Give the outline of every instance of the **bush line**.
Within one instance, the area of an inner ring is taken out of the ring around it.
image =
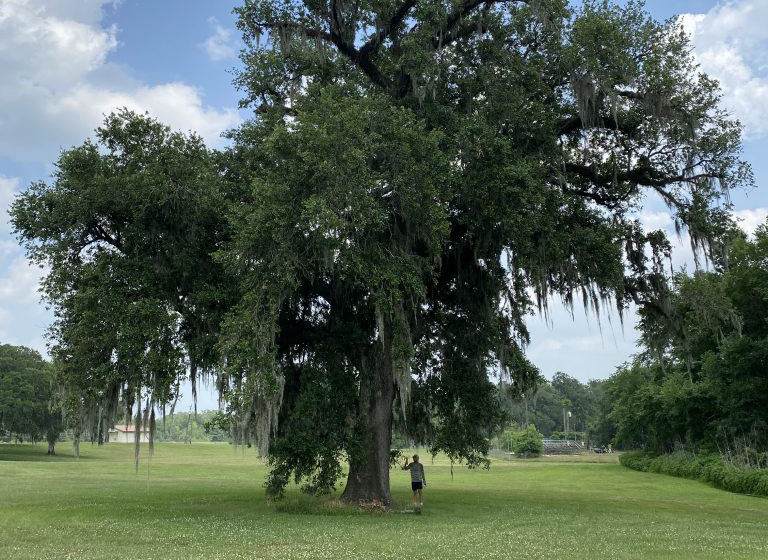
[[[650,455],[640,451],[623,453],[620,457],[620,463],[624,466],[638,471],[664,474],[707,482],[717,488],[737,493],[759,496],[768,497],[768,469],[749,469],[728,464],[719,454],[695,455],[691,453],[681,452],[658,456]]]

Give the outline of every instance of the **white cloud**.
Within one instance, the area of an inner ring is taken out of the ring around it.
[[[536,350],[540,352],[546,352],[568,350],[584,350],[597,349],[603,346],[604,342],[600,336],[592,336],[590,337],[560,338],[551,338],[540,341],[536,346]]]
[[[11,231],[8,212],[9,208],[20,185],[19,179],[6,177],[0,174],[0,256],[4,256],[18,251],[18,245],[7,238]]]
[[[44,340],[40,335],[51,321],[50,312],[39,304],[40,298],[39,285],[45,271],[30,262],[23,256],[19,247],[9,236],[10,230],[7,211],[20,185],[19,179],[0,175],[0,207],[2,211],[0,227],[0,343],[21,344],[34,348],[45,354],[46,350]]]
[[[591,311],[586,311],[580,299],[575,300],[572,312],[563,305],[556,297],[550,301],[549,321],[541,316],[530,316],[526,322],[531,336],[531,343],[526,352],[529,359],[549,378],[555,371],[563,371],[585,382],[590,379],[609,377],[617,366],[627,361],[632,354],[636,352],[635,341],[640,334],[634,329],[637,319],[633,305],[625,311],[623,325],[615,310],[609,307],[602,309],[599,318]]]
[[[212,17],[208,20],[213,30],[212,35],[199,45],[213,62],[235,58],[237,54],[237,49],[232,30],[223,27],[216,18]]]
[[[46,14],[61,19],[69,19],[90,24],[98,24],[101,19],[104,6],[109,5],[115,5],[119,4],[121,0],[23,0],[3,0],[3,2],[21,4],[26,4],[38,10],[44,10]]]
[[[45,274],[44,270],[31,263],[22,255],[13,259],[6,270],[6,276],[0,278],[0,301],[5,302],[13,302],[14,305],[36,303],[40,300],[39,284],[41,279]]]
[[[4,261],[7,256],[18,253],[19,249],[18,245],[12,240],[9,237],[11,231],[8,212],[10,205],[19,187],[20,181],[16,178],[9,178],[0,174],[0,262]]]
[[[705,14],[686,14],[680,17],[685,30],[691,35],[695,50],[695,55],[703,70],[720,81],[724,105],[745,125],[747,137],[758,137],[768,135],[768,25],[768,0],[738,0],[718,4]]]
[[[733,215],[741,229],[750,236],[754,234],[757,227],[766,223],[766,219],[768,219],[768,208],[762,207],[759,208],[738,210],[733,212]]]
[[[73,117],[84,118],[95,125],[101,121],[101,116],[119,107],[126,107],[140,112],[147,111],[165,123],[176,129],[195,131],[203,137],[209,145],[218,145],[220,132],[238,123],[237,111],[233,109],[214,110],[204,107],[200,92],[195,88],[179,82],[175,82],[154,86],[141,86],[129,91],[112,90],[86,85],[73,89],[59,99],[53,100],[48,107],[48,115],[57,122],[75,125]]]
[[[146,111],[174,128],[197,131],[210,145],[220,144],[220,132],[240,122],[235,108],[216,108],[205,105],[200,91],[184,83],[176,82],[154,85],[136,82],[127,71],[108,62],[108,55],[118,47],[116,27],[105,28],[100,24],[102,7],[110,2],[99,0],[64,2],[57,0],[0,0],[0,7],[0,101],[0,155],[17,160],[51,163],[59,150],[80,142],[100,124],[103,115],[123,105],[139,111]]]
[[[638,217],[645,232],[661,230],[668,230],[673,228],[673,220],[671,215],[669,212],[661,211],[657,212],[649,211],[642,211]]]

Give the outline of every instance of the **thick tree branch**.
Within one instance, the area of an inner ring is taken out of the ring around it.
[[[676,175],[666,175],[649,165],[640,166],[614,174],[602,174],[592,165],[577,164],[569,162],[566,166],[566,170],[588,180],[597,186],[606,187],[618,182],[630,182],[638,185],[652,187],[658,189],[676,183],[695,183],[697,180],[722,177],[720,175],[704,173],[693,175],[680,174]]]
[[[339,19],[340,11],[338,8],[338,0],[333,0],[331,4],[330,25],[331,30],[330,34],[331,40],[340,52],[361,69],[371,80],[374,84],[390,92],[391,88],[391,82],[370,59],[370,52],[366,51],[364,55],[351,43],[344,38],[343,22]]]
[[[390,37],[404,20],[410,10],[418,4],[419,0],[405,0],[393,14],[388,23],[381,27],[378,32],[374,34],[360,50],[361,57],[369,57],[374,53],[387,37]]]
[[[616,209],[629,198],[638,186],[650,187],[655,191],[671,206],[681,211],[688,207],[687,203],[664,187],[678,183],[693,183],[702,179],[717,178],[721,175],[703,173],[692,175],[681,174],[675,175],[665,175],[659,171],[649,166],[641,166],[614,174],[602,174],[594,166],[571,163],[567,163],[565,167],[566,171],[588,182],[587,185],[575,188],[567,188],[564,192],[587,198],[608,209]],[[616,186],[620,184],[629,184],[622,192],[616,192]]]
[[[432,45],[435,50],[439,49],[452,43],[461,38],[472,35],[478,28],[476,21],[463,26],[456,26],[459,24],[476,9],[482,5],[487,10],[496,4],[512,2],[528,3],[530,0],[465,0],[459,7],[447,17],[445,24],[437,34],[433,35],[432,41]],[[484,32],[482,26],[479,31]]]
[[[107,243],[116,249],[122,252],[122,244],[119,239],[112,235],[100,224],[96,223],[88,228],[88,232],[92,239],[91,243],[99,241]]]
[[[584,129],[583,122],[580,116],[576,115],[558,122],[556,128],[556,134],[559,136],[566,136],[574,132]],[[613,130],[617,130],[629,136],[633,136],[637,131],[634,127],[629,126],[625,123],[619,122],[611,116],[603,116],[599,119],[601,126],[591,128],[600,128]]]

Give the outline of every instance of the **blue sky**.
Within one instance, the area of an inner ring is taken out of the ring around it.
[[[99,123],[102,115],[121,105],[147,111],[176,128],[198,131],[212,147],[220,145],[219,132],[236,125],[249,115],[236,109],[239,95],[231,84],[230,70],[236,66],[240,40],[234,25],[233,1],[175,0],[154,1],[138,0],[0,0],[0,145],[0,205],[6,207],[17,192],[35,180],[48,179],[59,150],[82,142]],[[758,186],[768,184],[768,41],[768,0],[647,0],[647,8],[658,20],[684,14],[685,27],[692,34],[695,52],[703,69],[721,81],[724,93],[723,102],[746,126],[745,156],[753,165]],[[535,316],[528,322],[534,338],[528,354],[547,377],[560,369],[583,380],[606,377],[635,351],[634,315],[630,311],[622,328],[615,316],[604,316],[600,322],[577,308],[573,317],[555,301],[549,322]],[[45,351],[44,334],[52,316],[39,301],[36,287],[42,272],[29,264],[13,240],[5,217],[0,222],[0,343],[24,344]],[[749,193],[735,193],[733,199],[745,229],[750,230],[768,215],[768,192],[759,188]],[[653,227],[672,227],[661,208],[651,201],[642,218]],[[675,262],[682,265],[691,259],[684,238]],[[200,408],[215,406],[212,394],[204,391]]]

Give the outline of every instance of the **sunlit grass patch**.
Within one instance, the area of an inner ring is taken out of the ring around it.
[[[502,558],[594,560],[598,558],[635,559],[768,559],[768,500],[726,493],[693,481],[633,471],[594,456],[494,462],[491,469],[470,471],[451,463],[444,457],[431,458],[423,452],[428,483],[422,515],[414,515],[409,475],[395,468],[391,472],[394,507],[385,513],[346,506],[336,495],[315,499],[289,487],[285,501],[270,503],[264,495],[265,464],[253,451],[224,444],[210,445],[161,444],[151,461],[144,459],[137,474],[133,465],[131,445],[92,446],[83,444],[81,460],[73,460],[70,447],[61,444],[57,461],[51,462],[38,449],[0,446],[0,559],[180,559],[301,558],[416,559]]]

